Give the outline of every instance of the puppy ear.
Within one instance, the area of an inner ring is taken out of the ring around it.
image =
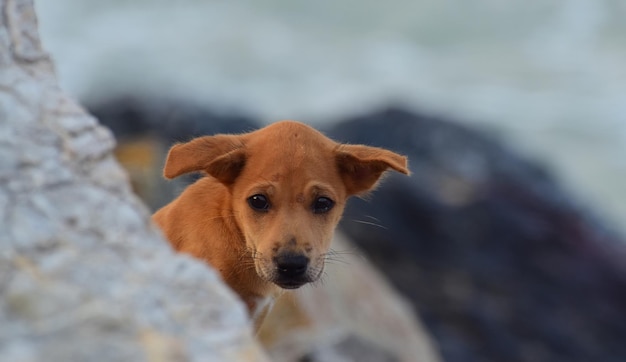
[[[205,171],[225,184],[229,184],[233,182],[245,165],[246,156],[243,144],[239,136],[233,135],[218,135],[214,136],[207,136],[194,139],[186,143],[181,143],[173,145],[168,154],[165,164],[163,173],[165,178],[171,179],[190,172],[199,171]]]
[[[339,170],[344,182],[348,195],[357,195],[362,194],[374,188],[384,172],[391,169],[409,176],[410,172],[407,167],[407,159],[406,157],[384,149],[360,145],[340,145],[336,151],[336,160]]]

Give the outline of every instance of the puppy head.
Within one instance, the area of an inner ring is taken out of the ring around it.
[[[204,171],[227,187],[232,204],[223,206],[232,209],[235,221],[245,239],[246,247],[254,261],[256,272],[260,278],[286,289],[293,289],[317,280],[321,275],[334,231],[344,209],[345,203],[350,196],[363,194],[373,189],[384,172],[391,169],[408,175],[407,158],[384,149],[359,145],[345,145],[334,142],[309,126],[294,121],[282,121],[248,134],[207,136],[173,146],[168,156],[164,171],[165,178],[172,178],[191,171]]]

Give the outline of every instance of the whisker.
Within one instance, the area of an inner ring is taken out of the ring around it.
[[[325,255],[335,256],[336,255],[358,255],[360,254],[358,250],[355,248],[351,249],[341,250],[330,249]]]
[[[320,286],[325,286],[326,279],[328,276],[327,272],[325,271],[324,271],[316,283],[317,284],[319,283]]]
[[[313,287],[323,287],[325,284],[325,276],[327,276],[326,272],[323,272],[316,281],[315,281],[309,284]]]
[[[255,270],[255,266],[253,261],[245,261],[243,262],[238,264],[237,268],[230,268],[228,272],[228,274],[223,275],[223,278],[226,279],[229,277],[234,275],[243,271]]]
[[[356,253],[349,251],[338,251],[330,249],[327,253],[326,253],[322,255],[324,262],[329,264],[336,265],[350,265],[351,263],[343,257],[346,255],[356,255]]]
[[[368,218],[377,222],[379,222],[381,221],[377,218],[371,215],[365,215],[364,217]]]
[[[348,265],[352,264],[350,262],[345,260],[346,259],[334,258],[327,258],[323,261],[327,264],[337,265],[339,264],[344,265]]]
[[[362,224],[374,226],[385,230],[388,230],[388,228],[380,224],[363,220],[352,219],[351,221]]]

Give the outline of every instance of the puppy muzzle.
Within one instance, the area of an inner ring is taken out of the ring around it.
[[[285,289],[296,289],[303,285],[312,281],[308,272],[310,260],[307,256],[301,254],[291,253],[283,253],[285,254],[280,254],[272,259],[275,270],[274,277],[272,282]]]

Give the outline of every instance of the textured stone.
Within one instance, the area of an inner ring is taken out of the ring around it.
[[[123,172],[112,157],[113,137],[78,105],[59,90],[54,79],[51,62],[39,44],[32,0],[0,0],[4,23],[0,27],[0,266],[0,361],[265,361],[264,355],[253,338],[244,307],[213,271],[203,264],[186,256],[175,254],[151,224],[147,210],[132,193]]]

